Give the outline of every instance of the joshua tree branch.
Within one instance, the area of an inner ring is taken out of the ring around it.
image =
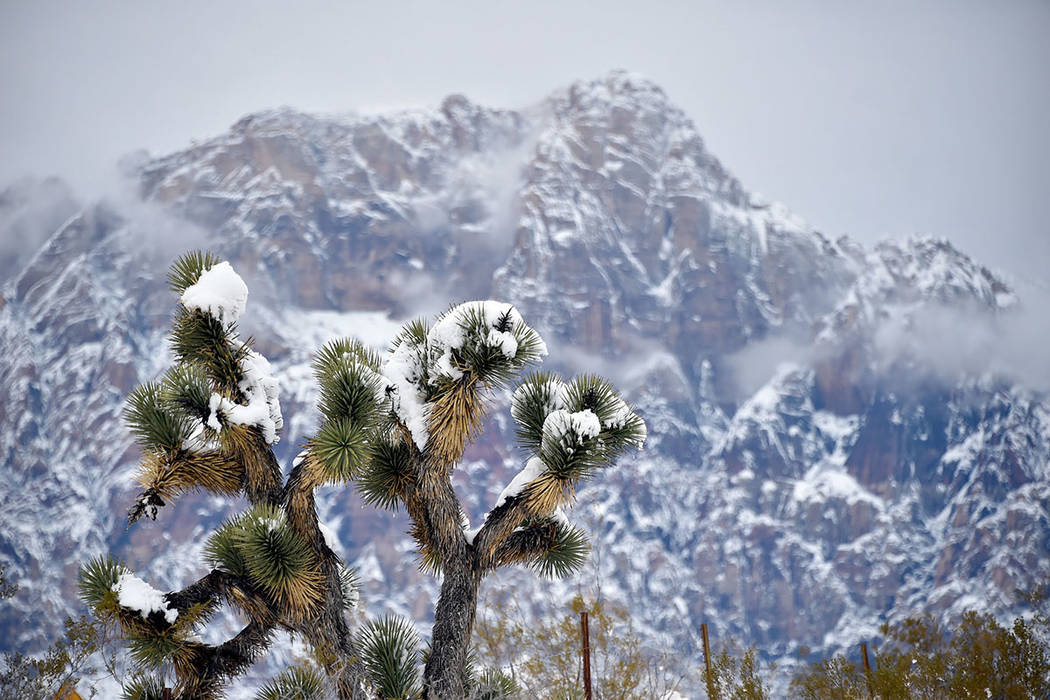
[[[428,552],[441,564],[460,560],[464,557],[466,543],[462,527],[460,503],[452,486],[448,467],[435,465],[424,455],[415,480],[407,486],[404,501],[407,510],[413,521],[415,534],[423,551]]]
[[[557,540],[557,530],[553,523],[546,522],[514,531],[496,548],[491,557],[490,568],[497,568],[501,566],[512,564],[529,564],[548,552]]]
[[[502,504],[488,514],[484,523],[474,538],[474,546],[478,554],[479,562],[483,569],[487,570],[497,567],[496,556],[501,546],[511,537],[514,532],[530,514],[524,500],[518,496],[509,498]]]
[[[269,646],[274,625],[261,623],[253,619],[233,638],[218,646],[202,646],[198,648],[191,663],[195,670],[192,675],[185,677],[179,695],[184,698],[211,697],[221,686],[223,680],[241,675],[257,658],[259,654]]]
[[[252,616],[264,619],[276,618],[269,603],[245,578],[214,568],[210,573],[180,591],[173,591],[165,596],[169,607],[177,609],[181,614],[192,606],[200,604],[218,605],[220,600],[226,600],[250,612]]]

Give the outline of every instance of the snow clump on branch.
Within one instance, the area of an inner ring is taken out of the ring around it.
[[[547,356],[547,347],[538,333],[527,325],[521,315],[513,305],[491,300],[467,302],[456,306],[439,318],[427,332],[424,342],[413,342],[407,338],[398,344],[383,362],[382,374],[392,399],[392,409],[411,434],[414,443],[422,451],[429,440],[429,423],[431,408],[427,401],[428,384],[433,385],[442,379],[459,380],[464,372],[458,367],[455,352],[464,350],[468,343],[498,348],[505,358],[512,361],[519,356],[519,338],[529,338],[537,356]]]
[[[225,325],[236,322],[245,311],[248,293],[248,288],[243,280],[233,269],[227,260],[214,265],[200,275],[196,283],[186,288],[181,295],[181,302],[190,311],[196,310],[209,313]]]
[[[255,426],[261,430],[267,444],[276,444],[279,440],[277,433],[284,425],[279,399],[279,385],[272,373],[271,365],[263,355],[249,350],[241,362],[241,379],[238,384],[238,389],[246,403],[242,404],[213,392],[209,400],[209,415],[205,423],[218,433],[221,429],[220,414],[228,423]],[[213,265],[199,275],[198,280],[183,291],[180,301],[187,310],[206,313],[216,318],[225,326],[235,323],[245,311],[248,294],[247,286],[227,260]]]
[[[267,444],[274,444],[280,441],[277,433],[283,426],[283,420],[278,393],[279,388],[276,378],[272,376],[271,366],[264,356],[254,351],[249,351],[242,362],[241,367],[243,377],[237,386],[247,401],[246,406],[212,392],[209,403],[210,414],[206,424],[218,432],[222,428],[217,416],[222,415],[228,423],[255,426],[260,429]]]
[[[144,619],[154,612],[161,612],[168,624],[173,624],[178,616],[178,610],[169,608],[164,594],[130,572],[124,571],[118,578],[112,589],[117,594],[119,603],[122,607],[137,610]]]
[[[512,359],[517,355],[518,343],[513,331],[528,328],[519,312],[510,304],[491,300],[467,302],[456,306],[438,320],[427,334],[428,355],[431,359],[433,374],[432,381],[441,375],[454,380],[462,377],[462,371],[453,365],[453,351],[462,349],[468,339],[468,331],[474,319],[479,319],[488,332],[482,334],[478,341],[486,345],[499,348],[508,359]],[[548,353],[545,343],[535,333],[539,346],[538,355],[544,356]]]
[[[523,469],[517,473],[510,483],[503,489],[496,501],[493,510],[499,508],[510,498],[518,496],[525,488],[530,483],[540,476],[547,468],[544,462],[538,457],[531,457],[526,463]]]
[[[563,409],[559,409],[550,413],[544,421],[542,431],[542,438],[544,446],[552,445],[564,441],[571,433],[577,443],[596,436],[601,432],[601,424],[597,415],[589,409],[573,412]]]
[[[400,343],[383,362],[382,372],[392,390],[391,397],[393,410],[405,427],[409,430],[418,449],[423,450],[429,438],[428,422],[431,408],[425,403],[425,396],[421,388],[423,373],[416,348],[409,341]]]

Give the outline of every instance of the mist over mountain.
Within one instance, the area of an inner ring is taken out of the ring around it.
[[[511,590],[547,615],[577,587],[627,604],[648,642],[698,657],[701,622],[719,639],[734,637],[789,665],[803,646],[820,655],[878,638],[879,624],[925,610],[947,619],[970,607],[1008,616],[1020,609],[1015,594],[1050,577],[1050,377],[1036,350],[1044,330],[1014,289],[944,239],[917,238],[867,247],[813,230],[785,207],[750,193],[706,147],[696,127],[659,87],[633,74],[617,72],[559,90],[540,103],[515,111],[489,109],[453,94],[434,109],[375,115],[317,116],[284,109],[247,115],[222,135],[172,154],[130,165],[131,192],[81,205],[56,181],[26,184],[0,194],[4,286],[0,293],[0,455],[7,478],[0,494],[0,559],[22,591],[0,610],[4,649],[36,650],[76,608],[76,567],[100,551],[112,550],[157,587],[178,588],[202,573],[202,537],[243,504],[212,497],[188,497],[152,521],[125,528],[137,451],[120,418],[123,399],[136,384],[156,377],[169,363],[165,336],[176,303],[163,279],[170,259],[187,249],[205,246],[233,264],[251,291],[242,330],[274,364],[286,422],[277,451],[286,469],[317,421],[310,354],[332,336],[351,335],[385,348],[404,318],[442,311],[452,301],[490,297],[512,302],[550,344],[549,369],[607,374],[638,407],[650,428],[648,446],[586,485],[570,518],[593,530],[596,556],[581,579],[551,586],[528,573],[502,574],[482,589]],[[424,624],[436,598],[437,580],[418,572],[405,520],[364,506],[352,489],[321,489],[317,508],[362,576],[365,610],[404,613]],[[483,440],[469,449],[454,482],[474,520],[481,517],[519,466],[505,392],[494,398]]]

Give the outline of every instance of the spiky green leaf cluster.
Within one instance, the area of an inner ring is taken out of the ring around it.
[[[400,497],[413,473],[413,454],[411,446],[402,441],[395,441],[378,437],[371,446],[371,452],[366,468],[357,480],[357,488],[367,503],[386,509],[397,509]]]
[[[325,422],[310,441],[310,449],[321,461],[330,480],[344,482],[348,482],[359,474],[370,452],[370,432],[364,427],[347,418],[342,418]]]
[[[122,686],[122,700],[162,700],[164,685],[163,681],[154,676],[142,673],[138,673],[129,681],[125,682]]]
[[[522,321],[511,306],[494,321],[486,317],[483,303],[470,302],[452,308],[438,320],[454,313],[464,339],[461,346],[451,350],[451,365],[465,374],[469,374],[491,387],[503,386],[525,367],[540,360],[546,352],[545,345],[537,332]],[[490,336],[493,332],[497,334],[506,333],[513,337],[516,348],[511,355],[506,354],[499,343],[490,341]],[[431,348],[431,353],[444,350]],[[431,357],[430,362],[437,358]]]
[[[590,476],[596,471],[612,464],[617,456],[632,447],[641,447],[646,434],[644,422],[623,400],[607,380],[595,375],[581,375],[565,383],[555,374],[541,372],[529,376],[514,393],[511,411],[517,425],[516,434],[521,445],[539,455],[555,477],[568,483]],[[583,438],[570,431],[554,440],[549,432],[545,437],[544,428],[550,415],[559,409],[572,413],[590,410],[599,419],[601,429],[597,436]]]
[[[211,389],[206,375],[200,366],[181,364],[170,369],[165,375],[161,384],[160,397],[165,406],[186,416],[203,421],[207,420],[210,414],[210,402]]]
[[[379,399],[386,384],[379,374],[380,362],[379,355],[355,339],[344,338],[330,341],[318,353],[313,362],[314,372],[320,386],[320,396],[319,409],[326,420],[348,419],[356,424],[371,425],[375,423],[381,411]]]
[[[155,632],[143,630],[125,629],[124,634],[130,656],[140,666],[156,669],[160,668],[169,663],[177,655],[183,654],[186,649],[186,640],[172,631]]]
[[[642,446],[647,436],[646,424],[629,405],[625,403],[614,387],[605,379],[596,375],[585,375],[575,378],[569,385],[569,400],[584,409],[592,410],[599,418],[602,428],[599,438],[602,449],[608,461],[631,449],[636,449]]]
[[[285,671],[265,685],[255,696],[255,700],[321,700],[326,697],[323,678],[314,670],[301,667],[294,667]]]
[[[329,480],[345,482],[357,477],[369,457],[372,438],[386,416],[383,409],[386,402],[384,395],[385,382],[379,373],[380,361],[377,354],[356,340],[344,338],[330,341],[319,351],[313,362],[313,368],[320,387],[319,408],[323,418],[322,425],[310,443],[310,449],[321,461]]]
[[[473,683],[469,691],[470,700],[511,700],[520,696],[522,690],[515,680],[501,669],[491,668],[482,671]]]
[[[522,447],[534,453],[538,453],[542,443],[543,425],[546,418],[555,408],[564,408],[563,401],[565,386],[560,376],[552,372],[538,371],[528,375],[514,392],[511,405],[511,414],[516,423],[516,437]]]
[[[420,697],[421,689],[417,668],[420,661],[419,638],[411,623],[401,618],[386,616],[366,623],[360,634],[361,656],[368,676],[378,689],[380,697],[385,699],[410,700]]]
[[[236,340],[234,325],[224,326],[220,320],[212,315],[180,308],[174,320],[171,337],[172,350],[178,363],[198,366],[204,371],[214,387],[225,396],[241,400],[239,385],[243,378],[243,363],[251,348],[251,338],[243,342]]]
[[[192,251],[178,258],[171,267],[168,274],[168,285],[175,293],[180,295],[189,287],[197,283],[200,275],[221,261],[218,257],[208,251]]]
[[[129,571],[119,561],[109,555],[101,555],[81,566],[78,578],[79,597],[101,617],[108,617],[114,615],[119,609],[119,604],[113,588],[117,583],[120,575]]]
[[[131,432],[143,450],[164,453],[177,452],[191,435],[193,429],[192,422],[183,415],[171,410],[164,400],[161,383],[148,382],[134,389],[125,403],[124,418]]]
[[[242,543],[245,536],[242,522],[248,517],[243,513],[235,517],[227,520],[214,532],[206,540],[203,555],[205,561],[209,567],[217,568],[235,575],[244,577],[248,577],[248,566]]]
[[[225,522],[208,540],[205,546],[204,556],[209,565],[248,579],[275,601],[283,601],[303,595],[305,589],[316,584],[309,546],[289,526],[282,511],[275,506],[260,504],[236,518]]]
[[[188,309],[181,305],[172,325],[171,345],[178,364],[195,366],[203,370],[212,385],[223,395],[236,400],[243,399],[239,394],[239,383],[243,377],[242,364],[251,347],[251,340],[241,342],[237,340],[235,324],[224,325],[222,320],[209,313]],[[169,286],[180,296],[187,288],[197,283],[201,274],[220,262],[218,257],[209,252],[194,251],[179,258],[172,266],[169,272]]]
[[[202,603],[180,611],[173,624],[156,621],[153,616],[143,617],[140,610],[121,607],[117,593],[113,590],[121,575],[131,571],[108,555],[98,557],[81,567],[79,578],[79,591],[81,599],[89,605],[98,617],[118,622],[128,646],[129,653],[138,665],[156,668],[168,664],[176,657],[183,657],[199,644],[191,639],[195,626],[203,623],[215,609],[214,604]],[[148,689],[148,683],[142,687]]]
[[[557,578],[562,579],[573,575],[580,570],[586,561],[589,550],[589,545],[586,534],[578,528],[568,525],[563,522],[553,521],[556,531],[554,543],[539,557],[534,561],[533,566],[539,574],[547,578]]]

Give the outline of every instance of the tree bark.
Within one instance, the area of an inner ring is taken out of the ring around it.
[[[314,490],[323,480],[319,465],[307,460],[293,468],[286,484],[282,500],[289,523],[299,536],[309,543],[325,580],[324,598],[315,616],[294,626],[297,631],[320,652],[325,670],[334,683],[339,700],[368,700],[372,696],[368,693],[365,671],[356,643],[344,616],[344,601],[336,555],[327,545],[320,530],[316,510]]]
[[[211,697],[229,680],[243,673],[269,645],[274,629],[284,629],[298,634],[319,651],[325,670],[335,685],[339,700],[371,700],[370,687],[357,645],[344,615],[344,600],[337,557],[326,544],[319,528],[313,491],[320,482],[320,473],[304,464],[295,468],[283,488],[270,477],[278,464],[271,450],[260,447],[257,454],[251,455],[260,474],[255,480],[256,489],[252,490],[246,479],[245,494],[252,504],[267,503],[283,507],[292,529],[310,545],[324,580],[324,598],[306,619],[291,618],[244,578],[216,569],[184,589],[165,595],[168,605],[182,613],[194,605],[219,606],[223,601],[238,608],[248,616],[250,622],[237,636],[218,646],[201,645],[192,662],[194,672],[180,679],[178,697]],[[153,621],[161,629],[170,625],[156,612]]]
[[[439,600],[436,608],[430,655],[424,670],[424,699],[429,700],[461,700],[465,697],[464,688],[464,670],[475,618],[481,573],[473,555],[473,548],[469,547],[458,561],[446,563]]]

